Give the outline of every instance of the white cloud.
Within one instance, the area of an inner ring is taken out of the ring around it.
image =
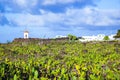
[[[43,3],[43,5],[51,5],[60,3],[61,4],[71,3],[79,1],[79,2],[84,0],[44,0]]]
[[[13,0],[14,2],[20,6],[26,6],[27,2],[26,0]]]
[[[46,14],[48,12],[42,9],[41,9],[39,10],[41,14]]]
[[[36,5],[38,1],[39,0],[28,0],[30,1],[26,0],[13,0],[13,2],[23,8],[32,7]]]
[[[94,25],[99,26],[108,26],[120,24],[120,23],[118,23],[120,20],[115,19],[115,18],[119,18],[119,16],[120,10],[116,10],[112,9],[111,10],[105,9],[107,10],[100,10],[100,8],[97,12],[97,13],[93,19],[94,19],[95,23],[94,24]],[[96,20],[97,21],[95,21],[95,20]]]
[[[50,12],[46,13],[48,14],[42,15],[42,16],[45,21],[49,23],[61,23],[59,22],[63,21],[64,17],[63,19],[63,14],[59,14],[58,12],[58,14]]]
[[[67,24],[71,23],[69,24],[74,23],[79,25],[83,24],[86,24],[96,26],[106,26],[120,24],[120,23],[118,23],[120,20],[113,19],[119,17],[120,10],[102,10],[95,8],[90,7],[86,7],[82,9],[77,9],[71,8],[67,9],[66,14],[67,18],[65,19],[70,19],[67,21],[72,21]]]
[[[34,15],[26,13],[27,14],[21,14],[17,13],[11,14],[12,13],[7,13],[6,16],[7,17],[9,21],[15,22],[17,25],[22,26],[35,26],[33,27],[38,26],[42,27],[40,26],[45,27],[46,25],[50,25],[49,26],[57,23],[61,23],[59,22],[63,20],[61,19],[63,19],[61,14],[56,14],[51,12],[47,12],[47,10],[45,14],[39,15]],[[42,12],[44,13],[44,11]]]
[[[43,3],[43,5],[54,4],[56,3],[56,0],[44,0]]]
[[[113,18],[117,18],[119,17],[119,13],[120,11],[118,10],[101,10],[96,8],[86,7],[82,9],[68,8],[65,13],[55,13],[47,11],[40,9],[41,15],[37,15],[27,14],[29,13],[25,14],[9,14],[11,13],[6,14],[7,17],[9,21],[12,21],[16,23],[21,26],[36,26],[51,27],[49,26],[57,27],[57,24],[60,28],[60,26],[62,27],[64,27],[60,25],[62,24],[63,25],[67,25],[69,27],[75,27],[73,26],[81,27],[81,30],[83,26],[84,28],[84,25],[99,26],[109,26],[113,25],[120,24],[120,20],[117,20]]]
[[[9,14],[11,13],[7,14],[6,15],[9,21],[15,22],[17,25],[22,26],[43,26],[44,24],[44,23],[41,16],[34,15],[28,14],[16,14],[18,13],[14,14]]]

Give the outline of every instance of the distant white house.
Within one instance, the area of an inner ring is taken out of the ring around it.
[[[116,40],[120,40],[120,38],[116,38]]]
[[[105,36],[104,34],[98,34],[97,36],[93,35],[94,36],[83,36],[81,37],[83,38],[78,40],[82,42],[93,41],[103,41],[103,40]],[[113,36],[115,35],[111,35],[109,36],[108,36],[110,40],[114,40]]]
[[[29,37],[29,32],[28,31],[24,31],[24,39],[28,39]]]
[[[58,35],[54,38],[64,38],[68,36]]]
[[[114,34],[110,35],[109,36],[110,40],[115,40],[114,36],[116,35]]]

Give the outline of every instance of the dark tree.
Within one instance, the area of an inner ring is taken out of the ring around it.
[[[120,38],[120,31],[119,29],[117,33],[114,37],[115,38]]]

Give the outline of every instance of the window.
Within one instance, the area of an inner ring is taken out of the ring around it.
[[[25,38],[27,38],[27,34],[26,33]]]

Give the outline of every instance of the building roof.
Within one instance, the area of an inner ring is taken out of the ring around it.
[[[24,31],[24,33],[30,33],[28,31]]]

